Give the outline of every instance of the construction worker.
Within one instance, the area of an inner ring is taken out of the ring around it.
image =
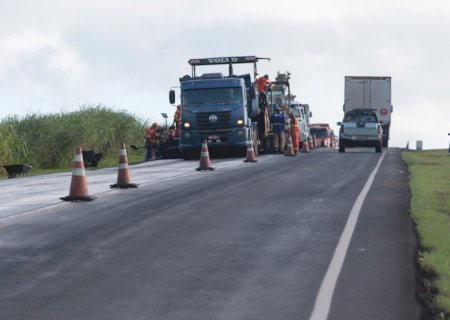
[[[146,153],[146,159],[145,161],[155,160],[156,158],[160,156],[159,151],[159,142],[158,125],[157,123],[153,123],[151,127],[147,128],[147,129],[144,136],[145,139],[147,152]]]
[[[256,82],[258,94],[259,96],[259,106],[262,107],[267,105],[267,96],[266,92],[267,88],[271,83],[270,79],[269,81],[269,77],[267,74],[262,77],[259,77]]]
[[[292,143],[295,155],[296,154],[299,152],[299,135],[300,131],[299,129],[298,120],[292,112],[289,113],[290,125],[289,132],[291,136]]]
[[[271,119],[272,128],[273,134],[274,149],[276,154],[280,153],[283,154],[284,150],[285,142],[285,123],[286,121],[284,113],[282,111],[280,106],[276,107],[276,112],[272,114]]]
[[[180,132],[181,114],[181,105],[178,105],[177,108],[176,113],[175,111],[174,118],[175,130],[173,136],[175,137],[179,137]]]

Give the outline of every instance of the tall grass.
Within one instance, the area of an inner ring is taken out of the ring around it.
[[[411,201],[411,215],[416,224],[417,231],[422,249],[419,255],[419,263],[422,270],[426,274],[436,274],[436,279],[427,280],[429,285],[436,288],[437,294],[432,297],[437,308],[441,310],[450,318],[450,154],[444,149],[419,152],[406,151],[401,154],[408,165],[410,173]]]
[[[17,126],[16,125],[18,121],[17,118],[9,118],[7,121],[0,123],[0,164],[9,164],[13,162],[21,162],[27,158],[28,154],[28,150],[25,138],[23,134],[17,130]]]
[[[122,110],[114,110],[101,105],[96,106],[84,106],[78,111],[66,113],[48,114],[41,115],[37,114],[30,114],[21,119],[17,117],[8,117],[0,122],[0,146],[2,151],[0,155],[0,162],[4,164],[19,163],[25,163],[45,169],[70,167],[75,150],[79,145],[85,150],[94,150],[98,153],[101,152],[106,157],[112,154],[117,155],[121,143],[134,144],[141,142],[143,133],[146,123],[135,116]]]

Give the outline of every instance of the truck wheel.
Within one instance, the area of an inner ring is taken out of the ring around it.
[[[183,151],[181,155],[182,159],[185,160],[190,160],[194,159],[194,156],[193,151]]]
[[[383,137],[382,146],[382,147],[387,148],[388,146],[388,139]]]
[[[375,149],[376,153],[381,153],[382,149],[381,144],[382,143],[378,144],[375,146]]]
[[[339,152],[343,153],[341,152],[345,152],[345,147],[344,143],[340,138],[339,141],[339,146],[338,144],[339,150],[338,148]]]

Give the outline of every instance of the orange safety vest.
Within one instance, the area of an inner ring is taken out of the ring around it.
[[[265,93],[266,89],[266,86],[271,83],[271,82],[263,77],[260,77],[257,81],[257,89],[259,93]]]
[[[158,145],[159,143],[158,135],[155,129],[153,128],[148,128],[146,131],[146,142],[147,144]]]
[[[299,138],[300,130],[298,125],[298,121],[296,117],[290,117],[291,121],[291,125],[289,130],[290,132],[291,137],[294,150],[299,150]]]
[[[174,116],[175,128],[175,130],[173,134],[176,137],[178,137],[180,133],[181,114],[181,110],[177,108],[177,109]]]

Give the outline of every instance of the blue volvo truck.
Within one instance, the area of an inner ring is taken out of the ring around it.
[[[179,95],[179,102],[182,112],[180,128],[179,148],[183,159],[197,158],[200,154],[201,147],[204,140],[208,141],[208,150],[213,153],[223,151],[245,156],[249,142],[252,139],[256,155],[261,142],[258,133],[258,121],[261,111],[258,102],[257,92],[254,85],[254,80],[257,74],[257,61],[269,58],[259,58],[255,56],[239,56],[237,57],[227,57],[192,59],[188,61],[192,68],[192,75],[180,78]],[[213,65],[228,65],[228,76],[221,73],[205,73],[198,76],[195,69],[199,66],[210,66]],[[234,75],[233,64],[253,63],[253,79],[250,74]],[[170,104],[175,104],[177,100],[175,90],[171,89],[169,95]]]

